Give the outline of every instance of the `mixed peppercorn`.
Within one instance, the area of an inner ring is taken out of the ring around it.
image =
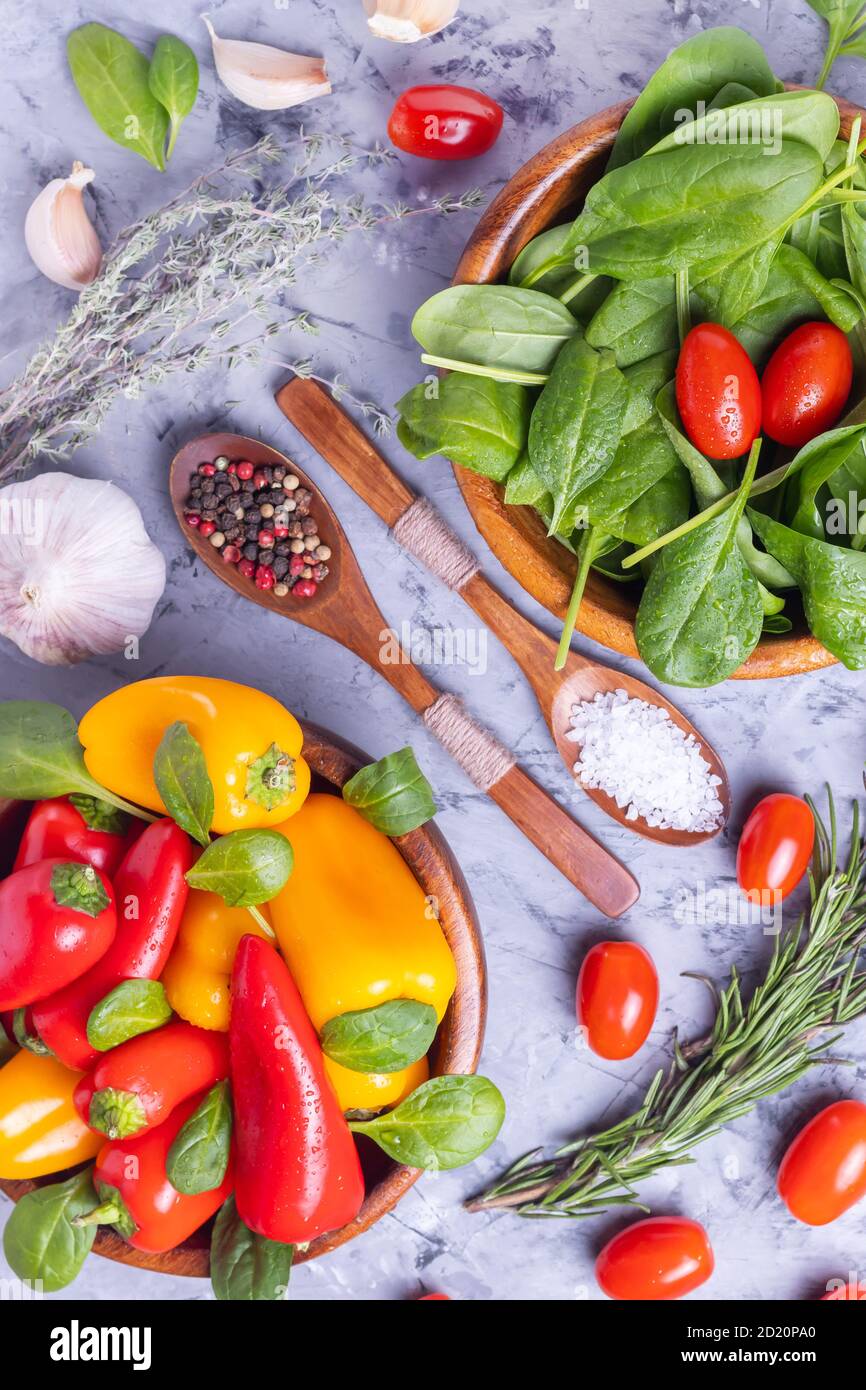
[[[221,553],[221,558],[263,590],[270,590],[280,599],[291,593],[300,598],[311,598],[329,574],[330,548],[321,541],[316,520],[311,516],[312,494],[285,465],[255,465],[247,460],[231,461],[224,455],[200,464],[191,481],[190,493],[184,506],[186,522]]]

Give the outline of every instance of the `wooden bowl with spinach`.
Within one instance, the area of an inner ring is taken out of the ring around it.
[[[672,54],[635,102],[615,105],[576,125],[543,149],[516,174],[483,215],[458,264],[453,286],[422,305],[412,325],[427,367],[448,371],[434,388],[429,377],[401,400],[400,438],[415,457],[447,456],[476,525],[506,569],[549,611],[563,620],[577,587],[585,582],[577,620],[579,631],[625,656],[640,656],[659,680],[689,686],[802,673],[842,661],[851,668],[866,667],[866,562],[859,533],[828,537],[822,519],[829,502],[854,487],[866,498],[866,326],[866,168],[851,138],[865,112],[824,93],[779,84],[757,42],[736,28],[701,33]],[[850,337],[856,376],[841,438],[838,428],[793,454],[764,439],[756,485],[742,487],[745,459],[728,466],[702,457],[691,445],[678,418],[673,380],[680,344],[690,325],[707,320],[724,323],[746,348],[759,374],[777,345],[804,321],[830,321]],[[719,502],[719,510],[638,564],[629,558]]]

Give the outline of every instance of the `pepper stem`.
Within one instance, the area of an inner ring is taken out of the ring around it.
[[[84,1227],[103,1224],[114,1225],[123,1219],[124,1214],[116,1201],[107,1200],[88,1213],[78,1215],[72,1219],[71,1224],[75,1227]]]
[[[107,1087],[94,1093],[90,1104],[88,1120],[90,1127],[106,1134],[110,1140],[124,1139],[132,1136],[145,1127],[147,1119],[141,1100],[134,1092]]]
[[[273,941],[276,940],[276,935],[262,913],[254,906],[250,906],[247,910],[259,926],[266,934],[268,938]]]

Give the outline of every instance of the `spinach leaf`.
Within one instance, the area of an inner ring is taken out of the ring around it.
[[[452,371],[445,378],[419,383],[401,398],[396,407],[402,414],[396,431],[402,443],[416,458],[423,459],[438,454],[497,481],[502,481],[514,466],[526,446],[531,406],[529,394],[525,387]]]
[[[169,726],[161,740],[154,757],[154,778],[157,789],[167,812],[183,830],[205,848],[209,843],[214,810],[214,793],[203,750],[185,723],[175,722]]]
[[[776,91],[776,82],[761,45],[738,27],[715,27],[694,36],[674,50],[649,81],[621,125],[608,168],[613,169],[629,163],[648,151],[666,134],[675,128],[683,110],[694,112],[699,101],[711,102],[729,83],[745,87],[758,96],[770,95]]]
[[[854,425],[829,431],[812,440],[797,453],[788,470],[792,480],[786,502],[786,508],[792,530],[823,540],[829,534],[846,535],[849,527],[837,525],[840,517],[846,524],[852,501],[856,515],[860,515],[859,500],[866,497],[866,425]],[[828,519],[825,525],[818,505],[818,497],[823,488],[827,489],[825,500],[829,504],[838,503],[833,512],[825,511]]]
[[[856,321],[857,309],[852,309],[851,298],[834,288],[798,248],[784,242],[779,248],[769,272],[765,288],[758,300],[735,322],[721,318],[713,280],[705,280],[694,289],[706,309],[708,317],[721,322],[732,331],[760,371],[781,340],[797,325],[825,314],[847,333]]]
[[[622,425],[629,399],[628,383],[616,366],[612,352],[596,352],[581,336],[570,341],[560,354],[533,412],[529,435],[529,454],[532,465],[552,495],[554,509],[550,527],[553,532],[570,531],[574,525],[568,521],[577,494],[603,474],[613,461],[620,440]]]
[[[665,351],[651,356],[623,370],[629,389],[629,401],[623,423],[623,436],[626,436],[653,418],[656,412],[656,403],[659,393],[675,376],[678,355],[677,351]]]
[[[866,667],[866,555],[801,534],[750,508],[751,524],[769,551],[794,574],[801,592],[807,621],[814,636],[849,669],[859,670]]]
[[[737,532],[758,459],[754,451],[737,499],[727,510],[665,546],[651,573],[638,610],[635,635],[641,658],[658,679],[674,685],[705,687],[726,679],[746,660],[761,636],[763,614],[760,592],[737,543]]]
[[[390,836],[400,836],[418,828],[436,815],[436,806],[431,786],[418,765],[412,747],[406,747],[362,768],[343,785],[342,794],[345,801],[352,806],[380,832]]]
[[[623,369],[654,355],[678,349],[679,341],[677,321],[675,281],[673,276],[643,281],[628,281],[617,284],[590,322],[586,330],[586,342],[598,349],[607,348],[613,352],[617,366]]]
[[[166,109],[152,93],[149,86],[149,61],[137,48],[119,33],[99,23],[88,23],[72,31],[67,38],[67,54],[72,75],[79,92],[92,117],[107,136],[116,143],[140,155],[160,171],[165,171],[164,148],[170,120]]]
[[[218,1189],[224,1181],[229,1164],[233,1123],[229,1084],[225,1079],[212,1088],[180,1129],[168,1152],[166,1170],[170,1182],[177,1191],[185,1195],[194,1195]]]
[[[828,44],[822,69],[816,87],[823,87],[838,56],[865,56],[866,52],[863,37],[858,31],[866,21],[866,8],[862,0],[806,0],[811,8],[827,21],[829,27]]]
[[[691,493],[689,477],[669,440],[659,419],[655,417],[647,420],[635,430],[623,437],[610,468],[595,482],[578,494],[574,504],[576,512],[587,524],[600,527],[608,534],[637,546],[646,544],[679,525],[688,516]]]
[[[293,853],[289,841],[278,830],[250,829],[230,832],[213,841],[185,876],[191,887],[218,894],[230,907],[251,907],[270,901],[281,891],[291,874],[293,866]]]
[[[99,1051],[107,1051],[134,1037],[161,1027],[173,1015],[164,987],[159,981],[147,979],[131,979],[123,981],[94,1006],[88,1018],[86,1031],[89,1045]]]
[[[528,454],[524,454],[507,476],[505,490],[505,500],[508,505],[522,505],[537,506],[547,492],[546,487],[533,467]]]
[[[684,146],[706,144],[760,144],[772,158],[779,139],[798,141],[813,149],[824,163],[830,156],[838,136],[840,121],[839,110],[834,100],[823,92],[809,91],[785,91],[747,100],[721,109],[710,108],[688,123],[681,123],[652,148],[651,155]]]
[[[168,113],[171,124],[166,160],[171,159],[180,126],[195,104],[199,86],[199,70],[195,54],[187,44],[173,35],[163,35],[157,40],[148,74],[148,84],[151,93]]]
[[[549,372],[563,344],[579,332],[579,325],[569,310],[556,299],[534,290],[498,285],[464,285],[449,288],[433,296],[418,309],[412,324],[413,335],[429,355],[457,363],[543,374]]]
[[[73,1224],[74,1218],[88,1213],[98,1204],[92,1181],[92,1168],[88,1168],[63,1182],[38,1188],[24,1196],[14,1207],[5,1226],[3,1242],[5,1256],[14,1273],[31,1287],[41,1285],[43,1292],[55,1292],[67,1286],[76,1278],[94,1242],[97,1228],[93,1225],[78,1227]]]
[[[101,787],[87,771],[75,721],[70,713],[58,705],[40,701],[0,701],[0,797],[27,801],[47,799],[77,793],[100,800],[145,820],[152,821],[154,817]]]
[[[225,1203],[218,1214],[213,1228],[210,1257],[211,1277],[215,1297],[219,1301],[283,1301],[286,1297],[295,1247],[270,1240],[251,1231],[238,1215],[233,1195]]]
[[[370,1008],[346,1013],[331,1019],[321,1029],[322,1051],[332,1060],[351,1070],[370,1074],[395,1072],[404,1069],[425,1056],[433,1042],[437,1029],[436,1011],[429,1005],[413,999],[395,999]]]
[[[487,1079],[479,1076],[449,1075],[436,1077],[424,1083],[395,1109],[366,1122],[350,1122],[350,1130],[372,1138],[392,1159],[409,1166],[431,1170],[453,1169],[472,1162],[491,1145],[499,1133],[505,1117],[505,1103],[497,1087]]]
[[[521,251],[511,267],[508,276],[508,283],[522,288],[532,288],[558,298],[573,285],[579,271],[573,260],[564,264],[558,262],[562,246],[569,236],[571,224],[567,223],[539,234]],[[568,302],[569,310],[584,323],[594,314],[611,289],[611,282],[606,277],[597,277]]]

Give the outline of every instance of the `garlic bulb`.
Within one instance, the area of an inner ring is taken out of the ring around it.
[[[412,43],[439,32],[452,22],[459,8],[459,0],[364,0],[370,30],[378,37],[401,43]]]
[[[165,585],[165,563],[162,555],[146,534],[139,509],[131,498],[112,484],[55,472],[7,486],[0,493],[0,633],[13,641],[25,654],[47,665],[70,665],[94,655],[115,652],[146,631]]]
[[[202,16],[211,36],[215,64],[219,77],[234,96],[246,105],[263,110],[287,109],[317,97],[330,94],[332,89],[327,77],[324,59],[296,55],[274,47],[257,43],[222,39],[216,34],[208,17]]]
[[[96,278],[102,264],[102,249],[97,235],[89,219],[83,200],[83,188],[95,178],[94,171],[75,160],[69,178],[52,180],[36,198],[27,213],[24,231],[26,247],[37,268],[50,279],[67,288],[79,291]]]

